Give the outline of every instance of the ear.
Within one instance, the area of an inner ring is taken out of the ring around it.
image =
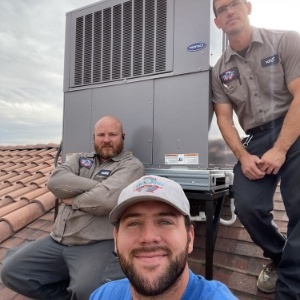
[[[218,29],[221,29],[222,28],[220,24],[218,19],[216,18],[214,18],[214,22]]]
[[[125,137],[125,133],[122,133],[122,138],[124,141]]]
[[[188,233],[188,241],[189,239],[188,251],[189,255],[193,250],[194,238],[194,226],[192,225],[191,224],[190,229]]]
[[[247,7],[248,14],[249,16],[252,12],[252,6],[251,2],[247,2],[245,3]]]

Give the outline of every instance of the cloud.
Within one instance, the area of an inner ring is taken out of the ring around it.
[[[67,12],[95,2],[90,0],[53,0],[49,1],[35,0],[10,0],[0,2],[0,95],[0,145],[13,145],[58,142],[62,139],[63,97],[63,76],[65,33],[65,21]]]
[[[47,143],[54,142],[59,143],[61,139],[61,127],[62,113],[61,108],[48,103],[38,102],[34,103],[30,102],[19,101],[9,102],[0,100],[1,122],[2,123],[1,130],[1,139],[5,140],[7,144],[24,144]]]

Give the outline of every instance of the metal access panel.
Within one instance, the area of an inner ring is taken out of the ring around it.
[[[209,138],[208,134],[212,113],[210,103],[207,99],[210,99],[210,74],[208,70],[203,72],[190,73],[179,76],[168,77],[157,80],[155,87],[154,127],[153,160],[153,166],[159,168],[169,166],[177,166],[186,165],[191,168],[195,167],[203,169],[208,167],[210,158],[209,147]]]
[[[93,150],[93,144],[92,140],[93,128],[98,119],[105,115],[116,115],[122,122],[125,135],[125,146],[126,150],[132,151],[145,165],[149,166],[152,164],[153,114],[153,102],[154,80],[148,80],[120,85],[113,85],[90,89],[84,89],[66,93],[64,101],[63,151],[63,158],[69,153],[82,152],[89,152]]]
[[[211,69],[223,51],[223,35],[216,27],[213,21],[212,0],[106,0],[69,12],[66,16],[66,37],[64,83],[63,157],[68,153],[93,150],[92,136],[94,123],[101,117],[108,114],[117,116],[123,123],[126,135],[125,148],[132,151],[145,165],[147,173],[177,174],[182,169],[193,177],[202,176],[202,171],[197,175],[197,171],[220,168],[229,169],[236,161],[222,138],[216,123],[211,102]],[[209,174],[206,178],[209,186],[211,181]],[[197,181],[201,187],[202,181]]]

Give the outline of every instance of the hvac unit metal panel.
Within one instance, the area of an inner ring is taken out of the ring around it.
[[[169,163],[179,166],[184,163],[183,155],[190,154],[195,154],[195,160],[187,164],[191,168],[207,168],[209,164],[209,151],[208,147],[209,139],[208,134],[212,113],[209,101],[206,100],[210,98],[210,80],[209,70],[205,72],[191,73],[182,75],[163,78],[157,80],[155,85],[154,122],[153,165],[157,167],[169,166]],[[172,159],[172,154],[176,154],[177,161]]]
[[[180,173],[184,172],[182,183],[202,189],[206,185],[212,185],[210,171],[204,174],[206,184],[202,182],[203,170],[215,168],[231,168],[235,160],[222,138],[213,113],[211,97],[210,69],[222,53],[223,40],[221,31],[217,29],[213,21],[212,0],[106,0],[84,7],[67,14],[66,29],[66,44],[64,86],[65,95],[63,141],[63,156],[70,152],[89,151],[93,149],[92,138],[93,126],[97,119],[106,114],[116,115],[122,122],[126,133],[125,148],[132,151],[144,164],[147,172],[168,174],[180,179]]]
[[[153,98],[154,84],[153,80],[137,82],[133,84],[128,84],[112,86],[106,86],[105,88],[87,89],[66,93],[64,101],[63,149],[63,158],[70,152],[88,152],[93,151],[93,146],[92,137],[94,125],[98,119],[105,115],[116,115],[122,122],[125,134],[125,148],[133,152],[146,165],[150,166],[152,162],[153,116]]]
[[[86,152],[90,151],[92,148],[92,138],[93,130],[91,122],[92,89],[82,90],[73,92],[65,93],[64,100],[63,128],[63,157],[65,158],[67,153]]]
[[[64,77],[65,91],[71,88],[103,83],[114,82],[147,76],[167,73],[180,74],[184,72],[191,72],[207,70],[214,64],[222,52],[223,40],[221,31],[217,29],[213,22],[213,18],[211,6],[212,0],[201,1],[191,0],[111,0],[96,3],[87,7],[71,12],[67,14],[65,69],[69,71]]]
[[[131,151],[143,162],[145,166],[150,166],[152,162],[153,116],[153,99],[154,83],[152,79],[147,81],[140,81],[133,84],[131,83],[121,85],[109,86],[105,88],[100,88],[94,89],[92,100],[92,110],[91,121],[93,125],[101,116],[108,115],[115,115],[122,120],[125,134],[125,148]]]
[[[173,72],[177,74],[207,70],[213,65],[222,52],[222,35],[221,31],[217,29],[213,21],[212,12],[212,1],[208,0],[178,0],[175,1],[174,18],[174,65]]]

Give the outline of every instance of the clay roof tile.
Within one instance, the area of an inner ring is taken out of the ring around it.
[[[15,184],[0,190],[0,196],[6,195],[4,196],[6,196],[10,193],[14,191],[15,192],[16,192],[25,186],[24,184],[20,183],[16,184]]]
[[[33,190],[29,191],[28,192],[23,194],[20,198],[20,200],[24,199],[28,200],[32,200],[48,192],[49,191],[47,187],[45,186],[41,188],[31,189]],[[52,209],[54,206],[53,204],[53,206]]]
[[[20,208],[0,218],[0,221],[5,221],[10,225],[14,232],[18,231],[32,222],[45,213],[45,212],[42,206],[36,203],[32,203],[32,204],[27,205]]]
[[[12,189],[11,192],[7,193],[6,194],[4,198],[10,198],[16,201],[18,201],[20,198],[20,196],[29,193],[31,191],[35,190],[39,188],[39,186],[35,184],[29,184],[31,185],[24,186],[16,190]],[[15,186],[14,184],[13,188]],[[19,184],[21,184],[20,182]]]
[[[7,222],[0,220],[0,243],[4,241],[8,238],[13,235],[14,232],[13,231],[11,226]]]
[[[12,203],[11,205],[1,206],[0,209],[0,217],[1,217],[14,211],[30,203],[28,201],[24,199],[20,201]]]

